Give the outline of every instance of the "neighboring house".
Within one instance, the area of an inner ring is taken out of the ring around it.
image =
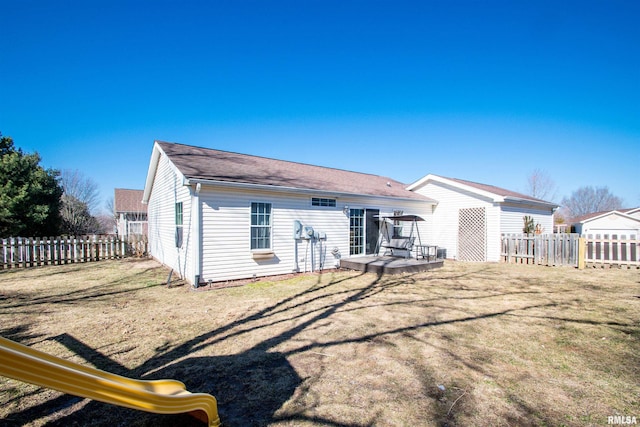
[[[421,194],[439,202],[434,208],[432,218],[433,226],[430,230],[429,243],[445,248],[447,258],[469,261],[499,261],[502,233],[523,233],[524,217],[531,216],[541,233],[552,233],[554,222],[553,216],[558,205],[498,187],[430,174],[406,187],[411,191]]]
[[[147,205],[142,203],[144,190],[120,189],[115,189],[114,194],[114,212],[116,219],[116,227],[118,236],[128,237],[132,235],[146,235],[148,231],[147,222]]]
[[[632,208],[592,213],[575,218],[571,221],[572,225],[573,231],[584,237],[607,238],[636,239],[640,234],[640,208]]]
[[[190,283],[230,280],[305,271],[314,271],[337,266],[341,257],[374,254],[380,233],[378,217],[396,214],[417,215],[425,219],[419,223],[421,235],[428,236],[435,201],[424,195],[406,189],[406,185],[386,177],[165,142],[154,143],[142,201],[148,204],[149,224],[149,252],[156,259],[172,268]]]

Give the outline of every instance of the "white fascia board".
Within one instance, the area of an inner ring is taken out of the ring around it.
[[[411,184],[406,188],[407,190],[412,191],[416,188],[420,187],[434,177],[436,175],[429,174]]]
[[[156,174],[161,154],[161,150],[156,140],[153,147],[149,166],[146,179],[145,184],[142,203],[147,204],[150,197],[154,179]]]
[[[159,145],[157,141],[155,141],[145,184],[142,203],[147,204],[151,195],[152,189],[159,163],[162,156],[163,155],[167,156]],[[181,177],[183,181],[187,181],[184,176],[174,164],[170,159],[169,161],[169,165],[171,169],[176,175],[176,176]]]
[[[499,195],[476,188],[465,184],[432,174],[429,174],[407,187],[407,190],[413,191],[414,189],[426,184],[430,181],[437,182],[443,184],[487,198],[491,200],[495,203],[500,203],[505,201],[505,198]]]
[[[626,212],[627,215],[631,215],[636,213],[640,211],[640,207],[632,209],[630,211]]]
[[[187,185],[201,184],[204,186],[214,186],[230,188],[238,188],[257,191],[261,190],[265,191],[301,194],[308,195],[326,195],[334,198],[347,197],[365,197],[381,199],[395,200],[399,200],[407,202],[424,203],[434,205],[438,203],[430,199],[421,200],[410,198],[372,195],[357,193],[351,193],[299,188],[294,187],[276,186],[223,181],[191,178],[192,179],[185,179],[184,184]]]

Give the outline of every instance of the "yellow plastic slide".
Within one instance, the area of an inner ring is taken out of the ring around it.
[[[147,381],[131,379],[65,360],[0,337],[0,375],[81,397],[121,406],[154,413],[165,414],[190,413],[212,427],[220,426],[216,399],[209,394],[188,392],[183,382],[172,380],[157,380]]]

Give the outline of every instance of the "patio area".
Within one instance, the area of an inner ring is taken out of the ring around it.
[[[443,259],[430,260],[426,259],[407,258],[394,256],[366,256],[362,257],[354,257],[340,260],[340,267],[358,271],[375,273],[379,275],[388,274],[413,273],[427,271],[433,269],[442,267],[444,263]]]

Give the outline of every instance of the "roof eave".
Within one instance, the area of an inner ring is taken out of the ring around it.
[[[489,199],[495,203],[501,203],[505,201],[505,197],[494,193],[479,189],[474,187],[433,174],[429,174],[417,181],[407,187],[407,190],[412,191],[416,188],[426,184],[430,181],[432,181],[451,186]]]
[[[509,196],[504,197],[504,201],[509,203],[527,205],[534,206],[538,206],[554,210],[554,211],[559,208],[559,205],[552,203],[542,201],[538,201],[530,199],[526,199]]]
[[[145,184],[142,201],[143,204],[147,204],[149,200],[154,180],[158,166],[162,150],[159,145],[157,140],[154,144],[151,157]]]
[[[264,190],[300,194],[316,194],[329,195],[333,197],[370,197],[406,201],[419,203],[438,204],[435,200],[424,197],[424,200],[415,198],[378,195],[355,193],[317,189],[267,185],[215,180],[199,178],[187,178],[184,185],[193,185],[198,184],[210,186],[216,186],[230,188],[240,188],[250,190]]]
[[[627,214],[628,213],[621,212],[617,210],[612,210],[590,218],[587,218],[581,221],[574,222],[574,224],[584,224],[612,215],[618,215],[624,218],[629,219],[640,222],[640,219],[639,219]]]

